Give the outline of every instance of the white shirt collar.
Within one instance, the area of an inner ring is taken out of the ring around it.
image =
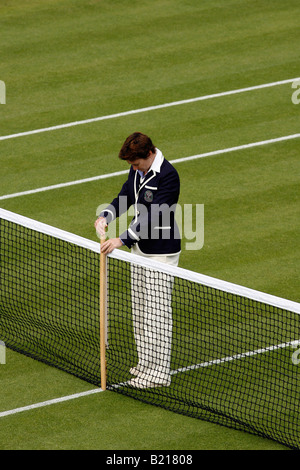
[[[141,183],[145,177],[146,176],[148,175],[151,170],[155,173],[159,173],[160,171],[160,169],[164,159],[164,157],[162,153],[159,149],[156,149],[156,154],[151,166],[148,171],[146,175],[145,176],[142,171],[138,170],[138,173],[140,174],[141,180],[140,179]]]
[[[159,149],[156,149],[156,155],[152,164],[149,170],[149,171],[153,170],[153,172],[158,173],[160,172],[160,169],[164,159],[164,157],[162,153]]]

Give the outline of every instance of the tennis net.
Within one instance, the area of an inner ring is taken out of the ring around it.
[[[300,418],[299,414],[300,366],[293,358],[300,345],[300,304],[134,255],[116,249],[107,259],[107,389],[183,414],[263,436],[295,449],[300,449]],[[59,368],[100,387],[99,266],[100,244],[4,210],[0,208],[0,339],[7,347]]]

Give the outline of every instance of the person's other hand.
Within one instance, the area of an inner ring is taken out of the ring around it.
[[[122,245],[122,241],[119,239],[121,238],[113,238],[107,240],[101,244],[101,252],[104,254],[108,254],[112,252],[115,248],[120,248]]]

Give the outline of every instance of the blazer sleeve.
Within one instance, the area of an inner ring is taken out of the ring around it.
[[[116,198],[111,202],[107,208],[100,213],[99,217],[105,217],[107,224],[111,223],[114,220],[120,216],[127,211],[132,204],[129,188],[130,184],[130,180],[132,179],[132,168],[130,171],[127,181],[123,185],[121,190]]]

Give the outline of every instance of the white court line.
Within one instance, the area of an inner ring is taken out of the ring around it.
[[[118,172],[100,175],[94,177],[62,183],[48,186],[16,193],[0,196],[0,200],[3,200],[23,196],[37,193],[51,190],[56,189],[64,188],[64,187],[76,185],[94,181],[102,179],[106,179],[124,174],[128,174],[129,170],[124,170]]]
[[[250,351],[222,358],[209,361],[202,363],[181,368],[171,372],[171,374],[175,374],[183,372],[186,372],[190,370],[196,370],[200,368],[207,367],[213,365],[218,365],[223,363],[254,356],[260,354],[270,351],[274,351],[280,349],[288,347],[296,347],[300,344],[300,340],[295,340],[289,342],[267,347],[252,351]]]
[[[295,139],[300,137],[300,132],[299,134],[295,134],[271,139],[258,142],[251,143],[229,148],[200,154],[176,159],[169,161],[173,164],[175,164],[206,157],[214,156],[232,152],[256,147],[271,144],[290,140]],[[77,185],[81,184],[109,178],[125,174],[127,174],[129,170],[125,170],[116,172],[105,174],[83,179],[58,184],[34,189],[0,196],[0,200],[4,200],[37,193],[51,190],[63,188],[68,186]]]
[[[252,351],[248,351],[246,352],[209,361],[198,364],[196,364],[175,370],[171,370],[171,375],[175,375],[179,373],[187,372],[191,370],[196,370],[202,368],[208,367],[213,365],[217,365],[232,361],[254,356],[265,353],[270,351],[274,351],[288,347],[292,347],[294,348],[300,345],[300,340],[296,340],[285,343],[283,343],[276,345],[270,346]],[[111,388],[117,389],[123,386],[128,386],[128,382],[124,382],[117,384],[110,384]]]
[[[76,126],[122,117],[146,112],[171,107],[203,101],[216,98],[257,90],[278,86],[294,82],[300,79],[299,77],[291,79],[284,80],[253,86],[239,89],[213,94],[183,100],[137,109],[109,115],[92,118],[48,127],[24,132],[22,132],[4,136],[0,136],[0,141],[42,133]]]
[[[217,359],[175,370],[171,371],[171,375],[173,375],[191,370],[196,370],[200,368],[216,365],[253,356],[267,352],[285,348],[288,347],[296,347],[300,344],[300,340],[295,340],[289,342],[263,348],[256,350]],[[0,418],[35,409],[48,406],[59,403],[102,392],[102,388],[98,388],[87,391],[42,402],[1,412],[0,413]],[[125,382],[117,384],[111,384],[111,387],[115,389],[128,385],[128,382]]]
[[[0,418],[3,417],[16,414],[22,412],[51,405],[75,399],[104,391],[100,388],[97,389],[93,389],[88,391],[70,395],[54,399],[49,400],[42,402],[26,406],[10,410],[2,412],[0,412]]]

